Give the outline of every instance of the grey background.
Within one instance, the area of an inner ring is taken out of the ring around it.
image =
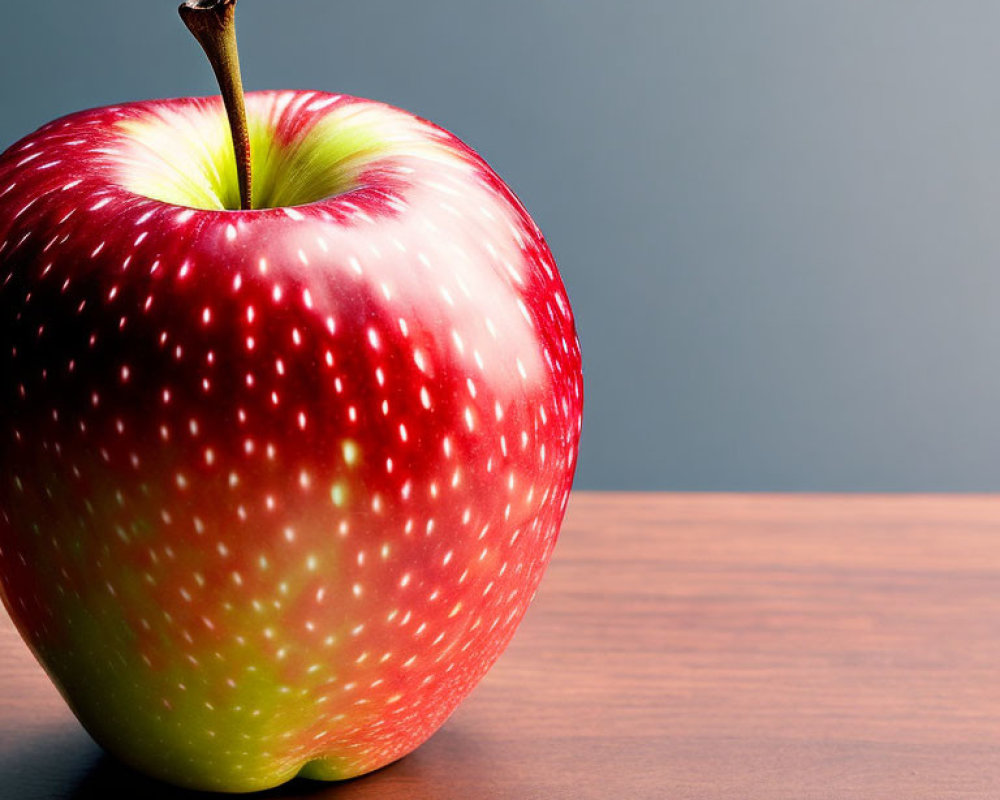
[[[523,199],[550,240],[574,303],[584,349],[587,390],[586,428],[577,487],[592,489],[980,490],[1000,487],[1000,5],[992,2],[689,0],[507,0],[495,4],[457,0],[244,0],[239,11],[247,88],[318,88],[376,98],[413,110],[454,131],[482,153]],[[176,0],[5,3],[0,39],[0,141],[4,147],[40,124],[75,109],[149,97],[215,93],[208,67],[176,17]]]

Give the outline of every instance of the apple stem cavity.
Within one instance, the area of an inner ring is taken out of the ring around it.
[[[181,18],[204,50],[212,66],[220,87],[226,110],[233,141],[242,210],[253,209],[252,191],[251,144],[238,51],[235,20],[236,0],[188,0],[178,8]]]

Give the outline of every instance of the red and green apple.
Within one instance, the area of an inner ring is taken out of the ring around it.
[[[527,609],[555,545],[574,475],[582,409],[581,359],[571,309],[552,255],[523,205],[480,157],[451,134],[409,113],[377,102],[315,91],[248,93],[244,119],[247,161],[240,161],[240,115],[218,98],[144,102],[86,111],[52,122],[9,149],[0,160],[0,593],[15,624],[89,733],[106,749],[149,775],[183,786],[226,791],[262,790],[294,778],[345,779],[377,769],[409,753],[438,728],[499,657]],[[223,19],[230,35],[233,0],[188,3],[190,12]]]

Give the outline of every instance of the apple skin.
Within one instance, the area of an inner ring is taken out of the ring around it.
[[[0,594],[13,621],[80,721],[104,748],[148,775],[189,788],[241,792],[274,787],[296,776],[335,781],[367,773],[408,754],[436,731],[503,652],[533,597],[556,542],[572,485],[582,418],[581,356],[569,302],[549,249],[522,205],[483,160],[454,136],[408,113],[371,101],[317,92],[267,92],[247,95],[255,146],[255,209],[230,212],[237,187],[219,98],[154,101],[87,111],[50,123],[0,156]]]

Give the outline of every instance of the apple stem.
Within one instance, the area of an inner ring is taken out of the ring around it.
[[[237,0],[188,0],[178,8],[181,18],[202,47],[208,57],[217,78],[225,105],[233,140],[242,210],[252,210],[252,190],[251,145],[238,52],[235,21],[235,9]]]

